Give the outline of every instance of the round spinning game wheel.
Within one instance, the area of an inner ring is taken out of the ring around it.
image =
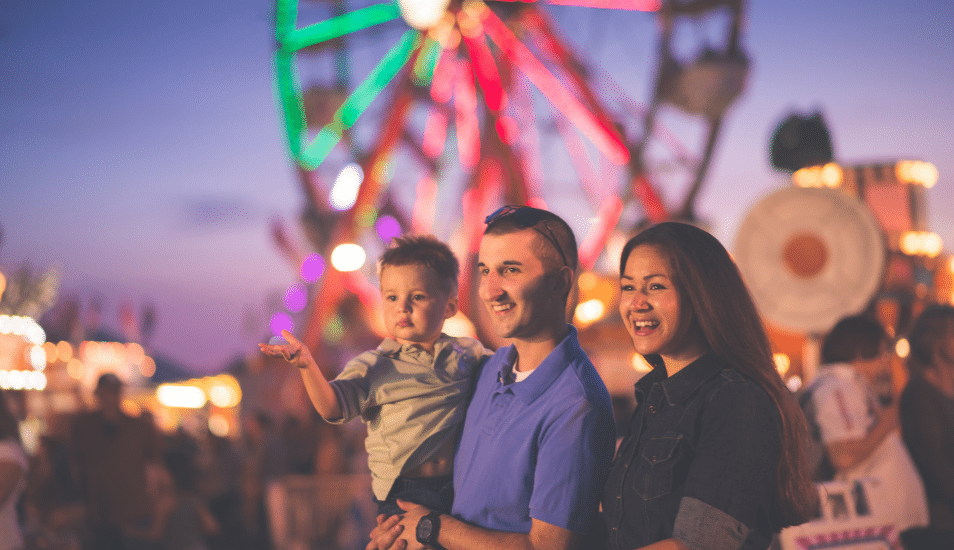
[[[742,223],[735,244],[735,259],[763,316],[778,326],[809,334],[819,334],[829,330],[841,317],[862,311],[877,291],[882,280],[886,258],[886,252],[882,234],[874,217],[860,201],[834,190],[791,187],[774,192],[759,201]]]

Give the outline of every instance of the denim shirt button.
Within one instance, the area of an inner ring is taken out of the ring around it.
[[[656,410],[656,408],[653,404],[648,407],[648,412],[649,410],[650,414],[654,414]]]

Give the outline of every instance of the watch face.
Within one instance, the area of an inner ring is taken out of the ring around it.
[[[417,528],[417,532],[416,534],[419,542],[425,542],[429,540],[431,536],[433,529],[433,523],[429,517],[423,517],[419,522]]]

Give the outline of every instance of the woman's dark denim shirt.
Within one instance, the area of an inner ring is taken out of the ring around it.
[[[658,357],[650,357],[656,367],[635,384],[636,408],[619,447],[604,491],[603,510],[610,550],[629,550],[669,538],[677,538],[692,550],[764,549],[770,546],[776,487],[776,469],[781,447],[780,418],[776,405],[764,390],[713,353],[707,353],[669,378]]]

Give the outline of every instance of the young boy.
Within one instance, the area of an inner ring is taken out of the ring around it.
[[[478,374],[483,361],[490,353],[476,339],[450,337],[441,332],[444,320],[457,313],[458,261],[447,245],[430,236],[397,237],[392,246],[382,254],[379,264],[379,276],[385,326],[389,336],[376,349],[367,351],[347,363],[342,372],[330,384],[324,377],[307,347],[286,331],[281,332],[288,345],[259,345],[264,354],[283,358],[301,369],[306,390],[320,415],[330,423],[344,423],[360,415],[369,430],[366,442],[374,496],[380,513],[393,514],[402,513],[396,502],[398,498],[449,512],[453,496],[452,474],[455,450],[470,396],[471,378]]]

